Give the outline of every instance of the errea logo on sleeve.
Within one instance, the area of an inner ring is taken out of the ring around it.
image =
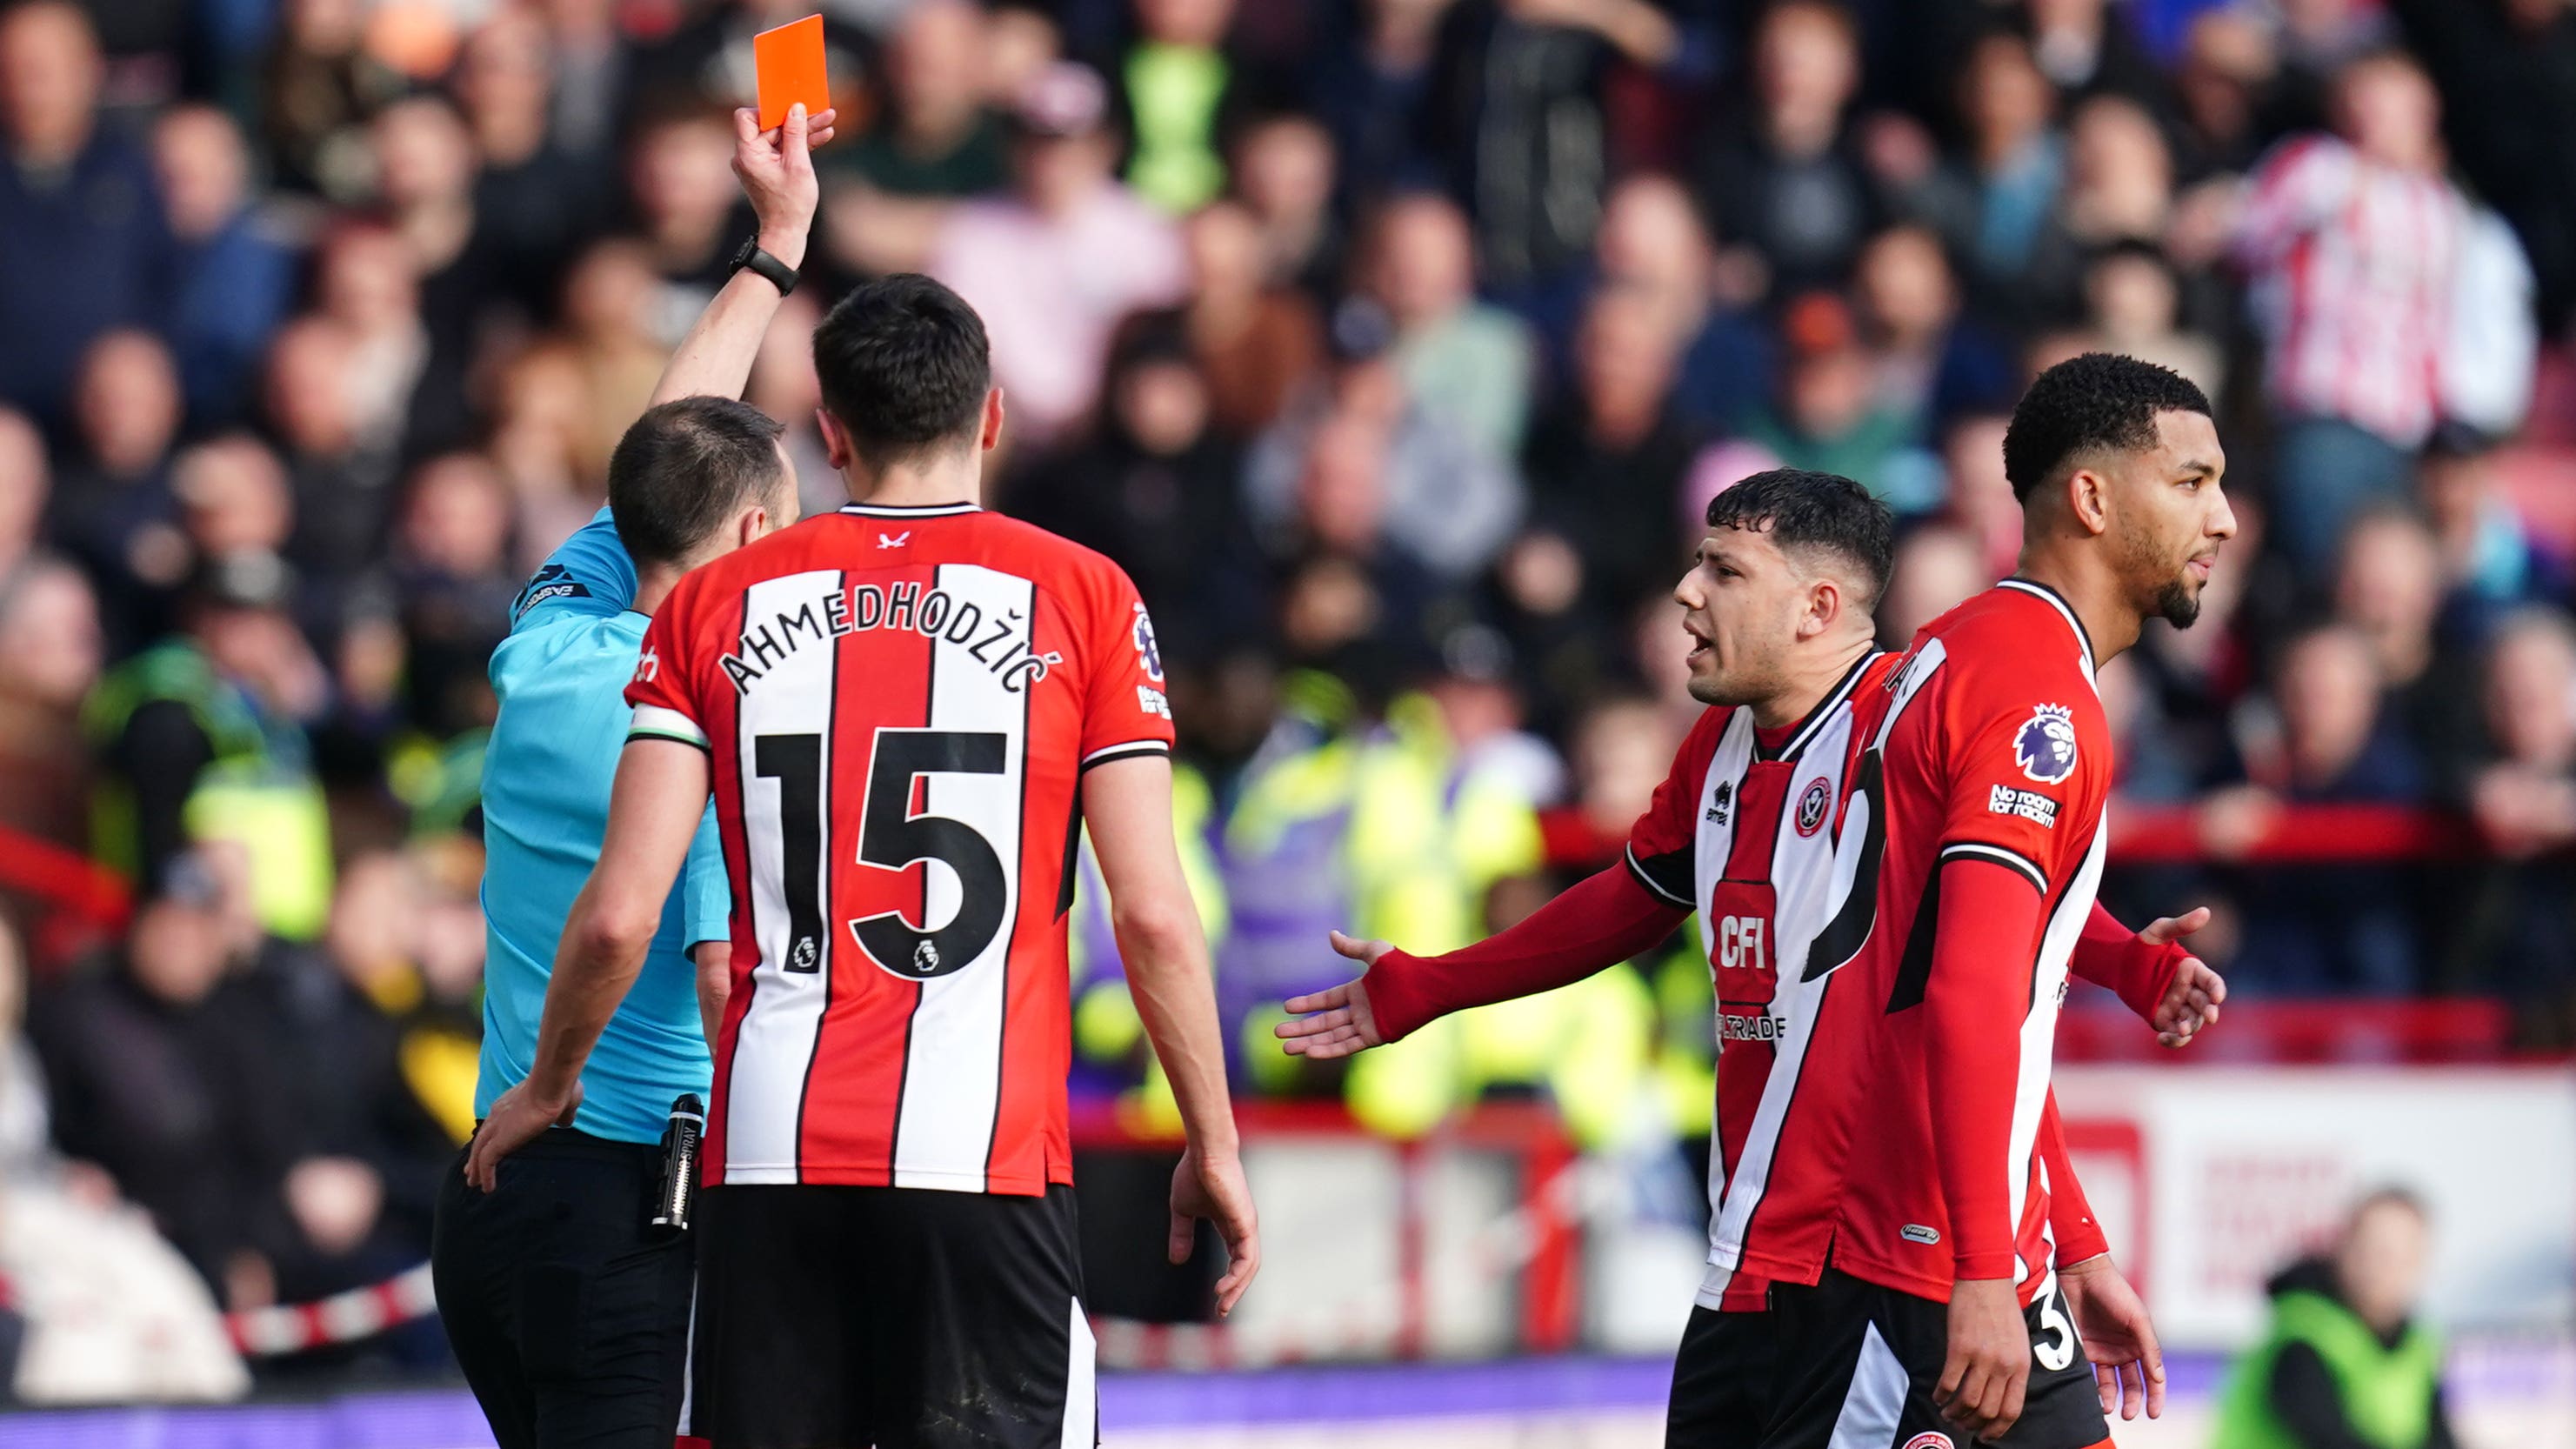
[[[634,683],[652,683],[658,679],[659,665],[658,650],[648,647],[640,654],[633,678]]]

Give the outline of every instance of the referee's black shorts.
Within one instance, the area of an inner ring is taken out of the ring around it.
[[[486,1194],[462,1180],[462,1153],[448,1171],[436,1206],[432,1260],[437,1306],[459,1363],[489,1422],[499,1449],[671,1449],[684,1386],[693,1265],[690,1235],[661,1233],[649,1227],[649,1203],[659,1182],[662,1153],[654,1146],[616,1142],[568,1129],[551,1129],[498,1165],[496,1191]]]
[[[965,1449],[1080,1449],[1097,1443],[1093,1341],[1083,1311],[1073,1189],[1053,1185],[1043,1197],[855,1186],[734,1184],[702,1189],[695,1210],[701,1272],[690,1400],[682,1429],[723,1449]]]

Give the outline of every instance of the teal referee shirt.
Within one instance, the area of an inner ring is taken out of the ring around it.
[[[546,561],[514,603],[512,633],[494,652],[489,673],[500,702],[481,781],[487,862],[480,896],[488,925],[484,1026],[475,1109],[478,1118],[530,1069],[559,933],[598,856],[631,710],[624,698],[650,618],[633,610],[637,573],[604,508]],[[711,1074],[687,948],[728,938],[729,889],[711,810],[700,827],[638,979],[603,1033],[581,1074],[584,1096],[574,1126],[601,1138],[636,1143],[658,1142],[674,1097],[687,1092],[708,1096]]]

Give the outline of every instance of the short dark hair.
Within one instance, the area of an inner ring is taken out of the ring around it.
[[[790,481],[777,448],[784,426],[752,406],[731,398],[694,395],[649,408],[620,438],[608,465],[608,498],[621,542],[638,563],[669,564],[688,562],[725,523],[751,503],[775,501]]]
[[[847,431],[861,463],[880,469],[974,436],[992,379],[985,325],[972,307],[945,285],[918,274],[896,274],[855,287],[835,305],[813,334],[813,355],[824,407]]]
[[[1841,475],[1804,469],[1780,468],[1749,475],[1712,497],[1706,512],[1707,525],[1770,533],[1777,547],[1828,550],[1861,571],[1868,582],[1868,605],[1875,606],[1892,572],[1894,520],[1890,508],[1855,480]]]
[[[2170,410],[2211,415],[2212,407],[2199,386],[2166,367],[2123,355],[2092,352],[2061,362],[2040,373],[2015,407],[2004,443],[2005,471],[2015,497],[2025,502],[2080,455],[2097,451],[2139,452],[2157,445],[2156,415]]]

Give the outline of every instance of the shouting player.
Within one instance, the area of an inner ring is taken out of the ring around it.
[[[2220,484],[2225,462],[2203,394],[2176,373],[2132,358],[2090,353],[2043,372],[2017,406],[2005,443],[2006,472],[2026,514],[2018,574],[1924,627],[1889,686],[1844,829],[1861,844],[1856,889],[1810,953],[1821,1038],[1856,1041],[1839,1073],[1809,1074],[1781,1126],[1781,1167],[1721,1248],[1767,1276],[1821,1276],[1819,1290],[1783,1313],[1784,1394],[1767,1447],[1992,1442],[2029,1449],[2079,1449],[2108,1442],[2101,1404],[2087,1392],[2085,1294],[2095,1290],[2052,1229],[2066,1181],[2045,1155],[2053,1033],[2070,962],[2102,871],[2112,752],[2093,673],[2156,617],[2187,627],[2218,551],[2236,528]]]
[[[1369,966],[1362,980],[1287,1004],[1308,1015],[1277,1028],[1290,1053],[1331,1058],[1397,1039],[1444,1013],[1547,990],[1617,964],[1660,942],[1695,910],[1715,980],[1720,1044],[1710,1176],[1713,1233],[1733,1203],[1758,1198],[1776,1147],[1774,1124],[1804,1070],[1842,1069],[1807,1049],[1815,995],[1804,983],[1812,943],[1851,884],[1857,846],[1838,847],[1838,822],[1867,725],[1896,659],[1874,651],[1871,613],[1889,570],[1891,520],[1884,506],[1848,478],[1781,469],[1744,479],[1713,499],[1697,565],[1674,591],[1691,638],[1691,693],[1709,706],[1678,752],[1670,775],[1632,832],[1625,862],[1580,883],[1508,932],[1449,955],[1427,959],[1336,935],[1335,948]],[[1753,1444],[1768,1423],[1776,1377],[1777,1324],[1767,1310],[1782,1291],[1713,1254],[1676,1366],[1666,1441],[1676,1449]],[[2179,1046],[2213,1016],[2222,985],[2171,941],[2199,923],[2160,921],[2135,938],[2104,915],[2088,928],[2078,967],[2119,993]],[[2140,1388],[2162,1372],[2134,1298],[2105,1293],[2103,1328],[2140,1344],[2131,1366]],[[2062,1202],[2067,1234],[2106,1252],[2078,1201]]]
[[[1214,1219],[1233,1258],[1217,1296],[1229,1311],[1258,1268],[1257,1233],[1230,1112],[1206,948],[1173,840],[1170,713],[1152,624],[1129,579],[1103,556],[978,507],[982,462],[1004,423],[982,319],[936,281],[900,275],[859,287],[832,309],[813,339],[826,444],[855,501],[691,573],[656,613],[628,696],[636,706],[600,862],[565,928],[533,1068],[485,1124],[469,1169],[481,1175],[573,1102],[577,1071],[629,981],[712,788],[733,892],[733,987],[719,1038],[706,1142],[691,1427],[723,1449],[832,1449],[873,1444],[1041,1446],[1094,1443],[1093,1352],[1080,1295],[1066,1095],[1070,1046],[1065,921],[1078,825],[1087,823],[1135,1003],[1171,1083],[1189,1140],[1172,1190],[1171,1257],[1187,1257],[1197,1216]]]
[[[550,557],[521,594],[489,670],[500,704],[484,772],[487,944],[483,1043],[476,1103],[485,1112],[530,1069],[560,930],[601,847],[628,709],[624,697],[649,619],[687,569],[795,521],[798,494],[776,423],[736,399],[782,296],[775,282],[745,271],[721,289],[664,369],[647,412],[624,434],[608,466],[609,506]],[[644,1206],[659,1182],[662,1155],[655,1146],[677,1095],[709,1091],[708,1033],[691,970],[721,982],[728,956],[724,867],[712,819],[697,824],[682,890],[653,898],[639,987],[604,1029],[571,1118],[508,1166],[491,1193],[469,1191],[460,1173],[446,1180],[436,1206],[432,1260],[438,1311],[500,1449],[571,1445],[667,1449],[680,1411],[694,1245],[686,1235],[653,1235]],[[758,244],[790,265],[801,259],[818,192],[807,148],[831,137],[832,112],[807,119],[799,108],[776,132],[760,133],[750,111],[737,112],[736,166],[759,223]]]

